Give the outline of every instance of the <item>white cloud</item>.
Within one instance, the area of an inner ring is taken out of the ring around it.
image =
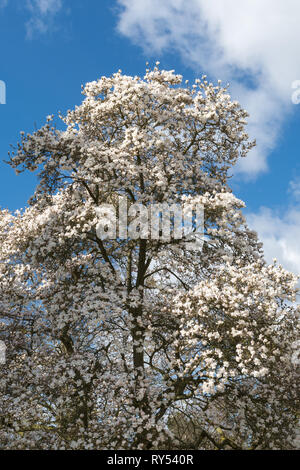
[[[284,212],[277,210],[272,210],[266,207],[261,207],[257,213],[251,213],[247,215],[247,221],[250,227],[258,233],[259,239],[263,242],[265,257],[268,262],[271,262],[273,258],[277,258],[280,263],[287,269],[295,273],[300,275],[300,251],[299,247],[300,237],[300,177],[289,182],[288,191],[291,198],[291,203]]]
[[[294,180],[290,181],[288,191],[297,202],[300,202],[300,178],[295,178]]]
[[[299,248],[300,234],[300,206],[296,204],[290,207],[284,214],[280,214],[274,210],[264,207],[260,208],[259,212],[255,214],[247,214],[247,221],[250,227],[258,233],[259,239],[263,242],[265,257],[268,262],[272,262],[272,258],[277,258],[280,263],[287,269],[297,274],[300,274],[300,252]]]
[[[50,14],[54,14],[61,9],[62,5],[62,4],[61,0],[30,0],[28,3],[30,8],[34,11],[36,10],[42,15]]]
[[[26,30],[28,38],[32,38],[35,33],[39,33],[43,34],[48,32],[53,26],[53,22],[56,15],[62,8],[62,0],[27,0],[26,7],[30,14],[30,19],[26,23]]]
[[[55,17],[60,10],[62,10],[63,4],[63,0],[26,0],[23,5],[23,8],[29,13],[30,17],[25,23],[26,31],[27,38],[31,39],[36,33],[44,34],[49,32],[54,26],[54,21]],[[0,9],[5,8],[8,4],[8,0],[0,0]]]
[[[119,19],[118,29],[123,34],[144,48],[147,54],[159,53],[169,48],[179,52],[185,62],[200,72],[210,73],[216,77],[231,83],[231,92],[251,114],[249,122],[249,134],[256,138],[258,145],[247,158],[239,162],[238,171],[253,176],[267,169],[267,156],[275,146],[282,122],[293,109],[291,104],[292,82],[300,78],[300,63],[298,59],[300,36],[299,20],[300,14],[300,0],[228,0],[224,1],[216,0],[148,0],[117,0],[122,7]]]

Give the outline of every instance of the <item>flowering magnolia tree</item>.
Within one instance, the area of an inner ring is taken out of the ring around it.
[[[18,172],[26,170],[39,172],[39,185],[25,210],[13,214],[6,210],[0,212],[0,338],[7,346],[5,364],[0,364],[0,447],[6,449],[280,449],[295,447],[299,397],[297,393],[298,363],[290,360],[295,352],[293,346],[299,339],[298,313],[294,303],[297,278],[276,264],[266,265],[256,234],[248,228],[242,214],[243,202],[234,197],[227,183],[228,171],[253,146],[244,130],[247,115],[237,102],[232,102],[225,88],[207,83],[205,76],[191,86],[172,71],[160,70],[157,65],[142,78],[117,74],[85,85],[83,103],[62,117],[63,129],[58,129],[50,116],[45,126],[30,135],[21,134],[21,140],[10,156],[10,164]],[[153,203],[180,204],[187,200],[205,206],[203,250],[191,249],[185,239],[141,237],[102,239],[97,232],[97,208],[104,203],[116,206],[118,196],[127,197],[129,206],[138,202],[149,208]]]

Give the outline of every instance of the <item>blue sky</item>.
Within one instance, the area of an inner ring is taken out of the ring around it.
[[[162,68],[175,70],[190,80],[205,73],[213,80],[220,79],[231,84],[231,93],[251,114],[249,121],[249,134],[257,139],[257,147],[236,169],[231,184],[236,195],[245,201],[250,225],[257,230],[264,244],[267,258],[277,257],[287,268],[300,273],[300,167],[298,139],[300,124],[300,105],[292,104],[292,81],[300,80],[299,45],[300,2],[296,0],[282,2],[267,0],[227,0],[223,2],[216,0],[102,0],[0,0],[0,38],[1,56],[0,79],[6,83],[6,104],[0,104],[0,205],[13,210],[24,207],[35,186],[35,177],[31,174],[16,175],[2,160],[6,158],[11,144],[17,144],[20,131],[30,132],[44,123],[47,116],[73,107],[82,100],[81,85],[104,75],[110,75],[121,68],[126,74],[143,75],[146,60],[153,62],[159,59]]]

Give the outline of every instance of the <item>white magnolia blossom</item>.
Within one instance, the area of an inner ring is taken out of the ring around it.
[[[6,210],[0,211],[0,339],[6,343],[6,363],[0,365],[0,447],[7,449],[293,449],[298,443],[299,397],[298,393],[299,363],[291,361],[299,335],[298,308],[294,305],[297,278],[276,264],[267,267],[255,232],[249,230],[241,211],[245,204],[233,195],[227,183],[228,170],[253,146],[244,130],[247,114],[219,83],[215,87],[204,78],[183,87],[181,75],[159,69],[157,65],[142,78],[123,75],[122,71],[86,85],[82,104],[61,117],[64,128],[60,130],[53,125],[54,116],[48,116],[46,125],[29,136],[21,132],[21,141],[11,156],[10,163],[17,172],[27,170],[39,172],[40,182],[26,209],[13,214]],[[203,204],[205,240],[202,251],[190,250],[185,240],[117,239],[100,240],[96,234],[97,208],[105,202],[117,206],[118,196],[126,196],[131,203]]]

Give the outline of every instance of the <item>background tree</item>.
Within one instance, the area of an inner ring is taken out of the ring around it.
[[[12,214],[6,210],[1,211],[0,250],[0,292],[1,337],[7,344],[7,364],[1,366],[0,392],[1,396],[0,441],[1,448],[50,449],[265,448],[293,448],[298,398],[297,391],[298,366],[291,362],[292,346],[299,337],[297,310],[294,306],[296,277],[277,265],[266,266],[256,234],[248,228],[241,211],[245,204],[233,196],[227,182],[229,169],[253,146],[244,130],[247,115],[220,84],[214,86],[203,78],[190,86],[172,71],[159,70],[157,66],[152,70],[147,69],[144,78],[126,76],[120,72],[85,85],[83,103],[61,118],[66,128],[59,130],[53,124],[53,117],[49,117],[45,126],[31,134],[23,135],[9,162],[17,171],[38,171],[40,182],[26,210]],[[205,208],[205,241],[202,251],[191,250],[186,240],[133,238],[101,240],[96,233],[97,207],[104,203],[116,204],[119,196],[128,197],[129,204],[142,203],[148,208],[155,203],[202,203]]]

